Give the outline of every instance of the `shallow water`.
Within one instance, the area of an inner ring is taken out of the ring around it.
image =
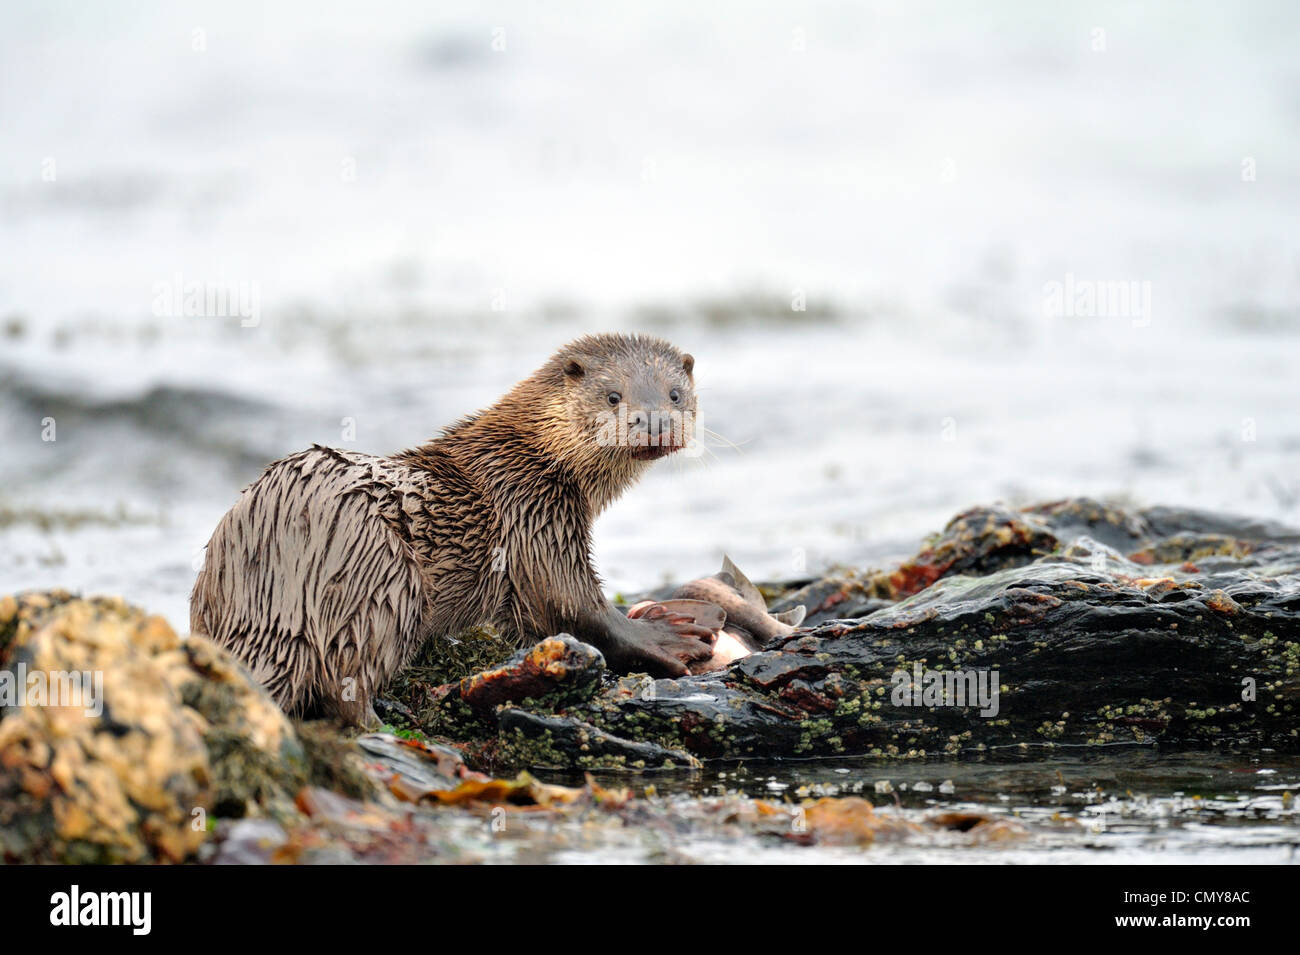
[[[1029,831],[1025,839],[981,845],[879,841],[864,849],[767,843],[686,844],[682,851],[696,861],[797,863],[836,861],[870,863],[1241,864],[1292,864],[1300,860],[1300,809],[1292,798],[1300,789],[1300,757],[1167,753],[1133,748],[1084,753],[1081,748],[1071,754],[1020,758],[886,762],[868,759],[785,761],[709,767],[693,773],[654,773],[646,777],[660,796],[742,794],[777,802],[824,796],[864,796],[879,810],[916,820],[940,812],[979,812],[1023,822]],[[629,786],[628,777],[595,775],[604,784]],[[557,775],[551,781],[581,784],[581,778]]]

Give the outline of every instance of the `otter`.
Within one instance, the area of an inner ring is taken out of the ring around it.
[[[610,667],[622,672],[645,671],[657,676],[679,676],[712,654],[713,630],[659,609],[631,620],[605,599],[591,557],[592,521],[654,462],[682,449],[692,440],[696,410],[693,357],[659,338],[602,333],[572,341],[488,409],[462,419],[429,442],[387,457],[317,446],[270,464],[220,521],[209,542],[191,597],[191,629],[232,651],[290,715],[327,715],[358,725],[374,725],[372,698],[429,638],[488,623],[515,645],[565,631],[599,648]]]

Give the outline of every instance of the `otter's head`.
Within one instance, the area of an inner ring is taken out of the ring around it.
[[[637,478],[649,463],[687,447],[694,439],[697,408],[693,376],[694,359],[663,340],[651,337],[605,334],[583,337],[561,348],[532,380],[541,386],[548,413],[537,415],[538,437],[549,452],[561,458],[586,486],[595,510],[600,510]]]
[[[585,337],[567,345],[552,359],[562,375],[565,400],[570,420],[606,459],[650,462],[686,448],[694,438],[697,407],[693,376],[694,359],[665,341],[652,337],[609,334]]]

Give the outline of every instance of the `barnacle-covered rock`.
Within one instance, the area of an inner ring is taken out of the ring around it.
[[[458,729],[510,743],[525,728],[546,746],[493,752],[570,767],[654,765],[618,754],[619,744],[648,745],[702,759],[861,754],[893,758],[1118,745],[1300,751],[1300,531],[1245,518],[1168,508],[1131,511],[1080,498],[1023,509],[976,508],[959,515],[915,556],[890,569],[837,575],[803,585],[773,609],[806,603],[811,624],[716,672],[670,680],[606,677],[600,691],[587,699],[521,703]],[[433,724],[445,726],[437,705],[429,712]]]

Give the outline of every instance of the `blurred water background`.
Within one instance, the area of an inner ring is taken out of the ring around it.
[[[703,458],[662,463],[598,523],[596,560],[614,591],[712,572],[724,550],[757,580],[902,554],[968,504],[1086,495],[1233,510],[1299,524],[1300,198],[1300,8],[1288,3],[1093,3],[645,4],[419,3],[4,4],[0,21],[0,591],[56,585],[125,595],[185,626],[195,563],[216,520],[267,462],[314,442],[380,453],[411,445],[494,398],[571,336],[602,329],[659,333],[696,355],[703,422],[725,437]],[[1140,293],[1119,316],[1053,306],[1054,289],[1127,282]],[[183,294],[191,287],[233,299],[188,315]]]

